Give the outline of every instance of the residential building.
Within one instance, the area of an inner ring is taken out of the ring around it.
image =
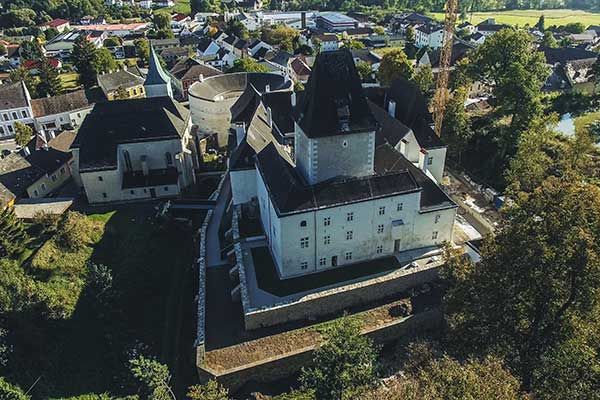
[[[285,141],[281,142],[276,115],[280,114],[261,101],[257,106],[247,102],[254,112],[248,123],[234,125],[238,145],[230,159],[231,186],[234,204],[256,203],[271,256],[281,280],[339,267],[350,268],[356,264],[415,249],[440,247],[444,241],[451,241],[456,206],[427,173],[427,158],[416,166],[409,159],[402,141],[395,146],[387,138],[395,139],[399,128],[392,126],[397,120],[382,108],[376,117],[364,93],[351,53],[346,50],[319,53],[304,94],[298,102],[294,93],[289,96],[293,134],[293,155]],[[235,104],[231,112],[241,113]]]
[[[191,58],[188,58],[177,62],[169,72],[176,96],[184,101],[188,100],[188,90],[193,83],[197,82],[201,82],[206,78],[213,76],[223,74],[220,70],[210,66]]]
[[[424,24],[416,27],[415,32],[415,46],[419,48],[427,47],[433,49],[440,49],[443,45],[444,35],[444,31],[443,27],[439,25],[429,24]]]
[[[15,123],[19,122],[29,126],[34,127],[33,113],[31,107],[31,97],[24,83],[21,82],[17,83],[0,85],[0,139],[4,139],[14,137],[15,133]]]
[[[38,75],[40,71],[40,64],[41,64],[40,60],[25,60],[22,64],[23,68],[27,69],[31,75]],[[57,58],[48,58],[48,62],[53,68],[58,69],[62,68],[62,61]]]
[[[305,62],[302,57],[294,57],[289,63],[289,70],[288,70],[290,77],[294,82],[298,82],[305,83],[307,82],[310,76],[311,72],[311,68]]]
[[[178,38],[169,38],[165,39],[151,39],[150,41],[150,45],[156,50],[160,52],[160,51],[164,49],[177,47],[180,46],[180,42]]]
[[[40,131],[43,130],[47,132],[56,131],[69,130],[78,128],[87,114],[91,111],[94,105],[95,101],[92,97],[91,91],[81,89],[75,91],[56,96],[36,99],[31,100],[31,107],[35,121],[36,130]]]
[[[475,48],[475,45],[462,41],[456,41],[453,45],[450,61],[450,69],[454,70],[457,62],[461,60],[467,56],[469,52]],[[441,49],[439,49],[425,51],[421,57],[417,60],[416,65],[418,67],[427,66],[431,67],[434,73],[439,72],[439,66]]]
[[[547,64],[551,67],[552,71],[544,86],[544,90],[556,90],[560,91],[565,90],[593,90],[594,88],[592,67],[598,58],[598,53],[578,48],[564,47],[562,48],[540,48],[539,50],[543,52],[545,56]]]
[[[82,30],[76,29],[56,36],[49,41],[44,45],[45,55],[50,58],[57,57],[63,60],[69,60],[76,40],[81,36],[83,36],[97,48],[101,47],[104,41],[109,36],[106,32],[95,30]]]
[[[214,58],[221,49],[217,42],[212,39],[208,37],[203,37],[200,41],[197,46],[196,50],[198,58],[205,59]]]
[[[322,12],[316,19],[316,24],[317,28],[321,29],[327,32],[342,32],[354,28],[358,27],[358,21],[346,15],[336,12]]]
[[[97,75],[98,84],[101,89],[108,100],[117,100],[118,92],[120,92],[126,96],[126,98],[142,98],[146,96],[144,85],[144,78],[137,67],[130,67],[130,68],[108,73]]]
[[[496,24],[495,19],[493,18],[488,18],[487,20],[483,21],[476,26],[476,32],[480,33],[486,37],[488,37],[494,34],[503,29],[509,26],[501,24]]]
[[[178,60],[186,58],[190,55],[191,50],[187,47],[171,47],[160,51],[161,58],[165,61],[167,65],[171,66],[175,64]]]
[[[370,65],[373,72],[376,72],[379,68],[382,56],[368,49],[352,49],[351,51],[355,64],[360,61],[365,62]]]
[[[40,28],[44,31],[47,29],[52,28],[56,29],[59,33],[63,33],[65,31],[70,29],[70,23],[68,20],[62,19],[54,19],[52,20],[47,22],[41,25]]]
[[[168,96],[139,99],[122,100],[96,104],[91,112],[84,120],[71,147],[73,155],[73,174],[75,182],[83,188],[90,203],[103,203],[117,201],[128,201],[177,196],[195,181],[194,170],[198,165],[194,142],[190,133],[191,123],[189,111]]]

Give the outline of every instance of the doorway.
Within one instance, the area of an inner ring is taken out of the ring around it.
[[[156,189],[154,188],[150,188],[150,192],[151,198],[156,198]]]
[[[401,240],[398,239],[394,241],[394,252],[399,252],[401,248]]]
[[[332,267],[338,266],[337,265],[337,256],[332,256],[331,261]]]

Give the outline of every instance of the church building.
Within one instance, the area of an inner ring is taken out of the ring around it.
[[[280,94],[276,102],[250,88],[232,108],[232,121],[238,144],[230,159],[231,184],[234,204],[257,203],[261,222],[272,258],[282,279],[318,272],[336,267],[351,268],[353,264],[417,249],[440,246],[443,242],[452,240],[452,231],[457,207],[438,185],[422,158],[409,156],[405,140],[410,137],[416,144],[424,140],[444,150],[438,155],[445,157],[445,145],[427,135],[434,135],[433,131],[419,130],[419,135],[396,118],[396,110],[409,105],[395,100],[391,111],[389,98],[382,107],[366,97],[350,51],[339,50],[319,53],[304,92]],[[236,121],[235,115],[243,116],[243,121]]]

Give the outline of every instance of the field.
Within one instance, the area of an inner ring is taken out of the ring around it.
[[[64,73],[59,75],[62,85],[64,90],[71,90],[75,89],[79,87],[78,78],[78,74],[75,72],[71,72],[69,73]]]
[[[581,10],[559,9],[553,10],[512,10],[504,11],[476,12],[469,16],[467,20],[473,24],[477,24],[482,21],[489,18],[495,18],[496,22],[503,24],[524,26],[526,24],[532,25],[536,24],[541,15],[545,15],[545,23],[546,27],[553,25],[562,25],[579,22],[583,23],[586,27],[590,25],[600,25],[600,13],[589,12]],[[433,13],[434,18],[444,20],[444,13]]]
[[[175,0],[175,5],[172,7],[157,9],[156,12],[181,13],[187,15],[191,15],[191,9],[190,0]]]

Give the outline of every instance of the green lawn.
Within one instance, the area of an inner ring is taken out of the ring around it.
[[[553,25],[564,25],[570,23],[580,22],[587,26],[600,24],[600,13],[587,12],[582,10],[557,9],[555,10],[517,10],[484,12],[476,12],[472,14],[472,19],[470,13],[468,19],[472,24],[476,24],[488,18],[495,18],[497,23],[523,26],[526,24],[533,25],[537,23],[540,16],[544,14],[546,27]],[[433,13],[434,18],[444,20],[444,13]]]
[[[68,73],[64,73],[59,75],[59,77],[62,83],[63,89],[68,90],[77,89],[80,85],[78,81],[78,79],[79,75],[75,72],[70,72]]]
[[[595,121],[600,121],[600,111],[597,111],[585,114],[584,114],[577,117],[574,122],[575,127],[576,131],[580,131],[581,130],[591,123]]]
[[[154,12],[182,13],[180,14],[190,15],[191,13],[191,9],[190,0],[175,0],[175,4],[173,7],[169,7],[158,9]]]

